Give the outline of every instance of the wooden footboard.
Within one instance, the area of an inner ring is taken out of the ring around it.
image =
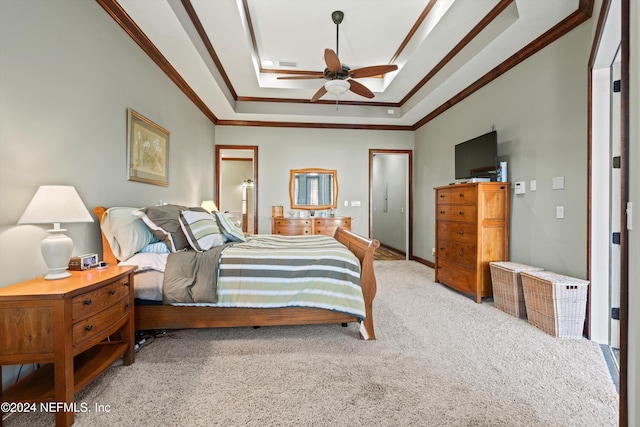
[[[135,330],[229,327],[322,324],[359,322],[357,318],[329,310],[306,308],[271,308],[267,309],[160,305],[141,305],[135,307]],[[333,236],[352,251],[361,262],[361,282],[366,312],[366,318],[360,329],[360,334],[363,339],[376,339],[373,320],[373,303],[377,288],[373,265],[374,254],[379,245],[378,240],[365,238],[345,229],[338,228]],[[103,250],[103,260],[114,265],[118,262],[112,252],[107,240],[102,234]],[[106,208],[97,206],[94,211],[101,221]]]

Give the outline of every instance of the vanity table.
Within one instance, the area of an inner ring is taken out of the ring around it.
[[[314,235],[319,234],[333,236],[337,227],[341,227],[347,230],[351,230],[351,217],[320,217],[298,218],[272,217],[272,234],[289,235]]]

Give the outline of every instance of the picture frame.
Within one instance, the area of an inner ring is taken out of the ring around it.
[[[168,186],[169,137],[170,132],[128,107],[127,112],[127,162],[128,180],[163,186]]]

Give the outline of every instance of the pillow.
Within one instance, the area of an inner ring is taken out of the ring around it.
[[[170,252],[166,244],[162,242],[155,242],[147,245],[140,250],[139,253],[154,253],[159,254],[170,253]],[[147,228],[146,225],[145,228]]]
[[[191,247],[195,250],[199,252],[205,251],[213,247],[223,245],[228,239],[222,234],[214,216],[207,212],[199,212],[186,210],[181,212],[179,219],[181,227]]]
[[[234,217],[230,214],[226,214],[215,211],[214,213],[216,218],[218,222],[219,227],[223,234],[229,241],[236,242],[245,242],[246,240],[243,232],[237,225]]]
[[[128,207],[113,207],[106,210],[101,221],[101,229],[105,237],[108,242],[115,257],[120,261],[128,259],[147,245],[157,240],[145,225],[142,220],[133,214],[140,208]]]
[[[157,239],[165,243],[171,252],[177,252],[189,248],[189,244],[183,232],[179,222],[179,218],[181,211],[185,210],[207,212],[203,209],[198,207],[188,208],[184,206],[167,204],[167,205],[156,206],[139,209],[142,214],[142,220]]]

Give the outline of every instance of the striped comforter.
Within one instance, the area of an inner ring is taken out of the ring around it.
[[[360,282],[360,264],[358,258],[343,245],[331,237],[319,235],[304,236],[255,235],[248,238],[247,242],[234,244],[224,248],[220,257],[217,284],[217,306],[266,308],[285,307],[309,307],[326,309],[340,312],[363,319],[365,318],[365,308]]]

